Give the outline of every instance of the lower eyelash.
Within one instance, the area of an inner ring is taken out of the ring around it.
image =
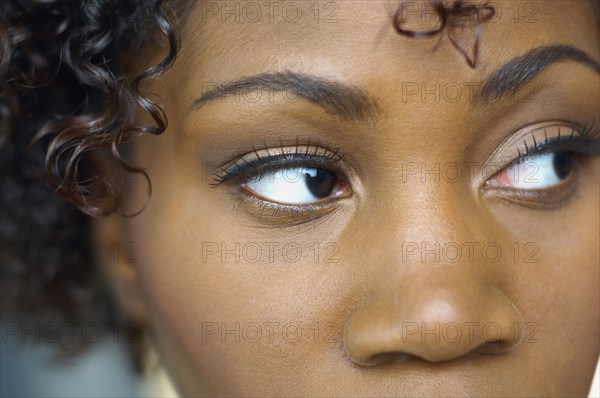
[[[235,200],[234,209],[236,213],[239,211],[252,216],[260,222],[269,226],[279,226],[283,227],[298,226],[318,219],[322,220],[339,208],[340,204],[332,202],[325,204],[316,205],[312,204],[302,205],[289,205],[270,202],[262,200],[251,194],[240,190]]]

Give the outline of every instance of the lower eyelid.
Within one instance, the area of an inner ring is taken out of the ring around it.
[[[510,187],[496,187],[487,184],[482,187],[482,196],[500,200],[511,205],[516,205],[537,210],[554,210],[567,204],[572,197],[576,196],[580,182],[580,177],[577,172],[581,165],[574,161],[573,170],[570,175],[559,183],[551,187],[538,189],[522,189]]]
[[[577,191],[577,184],[573,184],[561,190],[548,189],[539,191],[531,190],[502,189],[498,189],[493,193],[493,197],[503,201],[511,205],[516,205],[536,210],[553,210],[561,207],[567,204],[569,200]]]
[[[270,201],[261,199],[240,186],[235,205],[236,212],[240,212],[254,220],[262,224],[269,226],[281,227],[296,226],[314,221],[321,220],[326,218],[341,206],[338,200],[324,200],[316,204],[298,205],[280,204]]]

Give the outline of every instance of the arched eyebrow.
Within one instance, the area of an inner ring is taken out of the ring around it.
[[[269,95],[274,92],[284,92],[291,95],[290,102],[294,100],[294,96],[299,96],[321,107],[327,112],[338,116],[346,120],[367,122],[376,120],[378,113],[378,107],[375,101],[365,92],[355,86],[311,75],[297,73],[290,71],[268,72],[244,78],[228,83],[216,86],[194,101],[191,109],[197,109],[205,103],[218,99],[224,100],[227,95],[236,95],[253,90],[267,91]]]
[[[350,121],[371,122],[376,120],[380,112],[376,101],[364,91],[352,85],[315,76],[287,71],[281,72],[267,72],[239,79],[229,83],[217,85],[192,103],[192,111],[206,103],[218,99],[224,100],[227,95],[238,95],[242,92],[252,90],[283,91],[297,95],[321,107],[329,113]],[[516,91],[539,74],[546,66],[559,61],[572,60],[589,66],[600,74],[600,64],[585,52],[571,45],[551,45],[532,49],[525,54],[514,58],[493,72],[484,80],[478,93],[476,104],[490,99],[497,100]]]
[[[479,92],[479,99],[484,101],[500,99],[509,94],[514,94],[518,89],[538,75],[546,66],[559,61],[571,60],[581,63],[590,67],[600,74],[600,64],[589,55],[583,51],[571,45],[550,45],[547,46],[535,48],[523,55],[514,58],[493,72],[485,79]]]

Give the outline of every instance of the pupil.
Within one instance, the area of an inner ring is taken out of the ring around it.
[[[316,169],[316,175],[313,177],[307,173],[304,174],[305,182],[311,194],[318,198],[324,198],[329,196],[332,192],[334,188],[334,174],[326,170],[320,169]]]
[[[572,168],[572,152],[558,152],[554,153],[553,162],[553,166],[555,171],[557,175],[561,180],[569,176]]]

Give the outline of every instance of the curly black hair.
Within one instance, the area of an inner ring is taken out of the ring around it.
[[[183,5],[161,0],[20,1],[10,0],[0,2],[0,160],[2,169],[0,199],[0,308],[3,318],[23,319],[26,313],[65,322],[95,322],[107,325],[114,324],[119,317],[95,263],[88,216],[104,215],[117,211],[122,203],[118,180],[104,179],[96,173],[90,152],[96,150],[110,151],[118,165],[127,173],[137,173],[147,177],[143,169],[126,161],[120,153],[121,146],[140,133],[161,134],[168,125],[163,109],[141,88],[144,82],[157,78],[174,63],[180,42],[175,9]],[[164,59],[132,77],[122,59],[124,54],[139,54],[145,41],[158,35],[162,37]],[[135,113],[140,109],[150,114],[155,123],[149,126],[134,125]],[[78,350],[82,344],[76,343],[69,347]]]

